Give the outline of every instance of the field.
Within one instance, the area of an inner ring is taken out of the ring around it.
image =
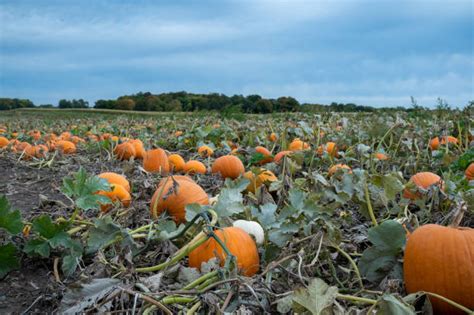
[[[180,313],[184,314],[236,312],[240,314],[287,313],[335,314],[380,312],[386,314],[411,314],[435,311],[469,311],[474,300],[473,230],[456,227],[474,228],[474,180],[474,126],[469,111],[431,111],[359,113],[293,113],[266,115],[202,113],[152,113],[80,110],[19,110],[0,112],[0,313],[47,312]],[[96,177],[105,171],[123,175],[130,182],[130,192],[118,195],[117,183]],[[169,154],[178,154],[186,161],[197,160],[206,167],[202,174],[188,164],[182,171],[180,163],[168,161]],[[427,239],[415,238],[418,229],[429,224],[449,226],[449,230],[431,230]],[[230,229],[239,220],[255,221],[258,225],[240,221],[246,231],[241,235]],[[415,258],[409,257],[407,241],[415,243],[424,244],[416,248]],[[412,263],[428,279],[413,279]],[[466,233],[465,247],[456,240],[456,233]],[[74,151],[60,141],[75,142]],[[448,233],[454,237],[442,239]],[[186,174],[194,181],[181,177]]]

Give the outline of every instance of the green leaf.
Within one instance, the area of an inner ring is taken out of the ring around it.
[[[220,193],[218,200],[214,208],[219,217],[227,217],[238,213],[242,213],[244,210],[243,200],[241,192],[236,188],[223,188]]]
[[[267,203],[267,204],[260,206],[260,211],[258,214],[257,218],[260,224],[265,227],[268,228],[272,227],[276,222],[276,218],[275,216],[277,208],[277,205],[271,203]]]
[[[8,244],[0,246],[0,279],[4,277],[6,274],[12,270],[19,268],[20,265],[17,256],[17,249],[12,243],[8,243]]]
[[[52,222],[50,216],[46,215],[42,215],[39,217],[35,218],[32,222],[32,226],[34,231],[38,233],[43,237],[47,239],[50,239],[56,236],[59,232],[63,231],[64,227],[64,225],[56,224]]]
[[[23,226],[20,211],[16,210],[17,211],[10,211],[10,206],[6,196],[0,196],[0,228],[3,228],[12,234],[16,234],[22,231]]]
[[[291,189],[289,192],[289,196],[288,198],[290,205],[296,209],[301,210],[303,209],[304,205],[304,201],[306,197],[306,195],[303,191],[296,189]]]
[[[318,278],[314,278],[310,283],[308,287],[304,289],[298,289],[294,291],[293,296],[293,302],[303,307],[314,315],[327,314],[332,314],[332,306],[338,293],[337,287],[332,286],[328,286],[324,281]]]
[[[403,184],[400,180],[396,173],[391,173],[393,174],[387,174],[382,177],[382,182],[386,197],[390,200],[394,200],[397,194],[401,192],[404,188]]]
[[[408,304],[402,300],[398,299],[393,295],[389,294],[385,294],[377,303],[377,307],[378,311],[381,314],[404,315],[410,314],[415,315],[415,311],[414,307]]]
[[[73,274],[79,264],[80,254],[79,256],[72,254],[70,254],[63,257],[62,262],[61,268],[65,276],[68,277]]]
[[[371,242],[381,251],[385,251],[391,253],[397,253],[401,250],[405,243],[406,239],[406,233],[402,225],[396,221],[392,220],[387,220],[377,226],[370,228],[368,233],[368,237]]]
[[[87,253],[93,253],[107,245],[111,244],[116,241],[123,247],[128,246],[132,247],[132,249],[135,249],[135,244],[133,240],[126,230],[122,229],[121,226],[112,221],[112,218],[109,216],[102,217],[104,218],[94,220],[94,225],[89,231],[89,236],[87,242]]]
[[[37,254],[43,257],[49,257],[50,253],[50,246],[47,240],[37,239],[32,239],[26,243],[24,248],[23,251],[27,254],[31,256],[35,254]]]
[[[379,282],[389,274],[394,268],[397,263],[397,257],[391,253],[388,253],[380,250],[375,247],[372,247],[365,250],[359,262],[359,268],[362,275],[368,280],[375,283]]]

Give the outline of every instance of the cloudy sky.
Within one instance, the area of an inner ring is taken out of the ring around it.
[[[474,99],[474,62],[473,49],[474,9],[472,0],[363,0],[261,1],[257,0],[223,1],[104,1],[0,0],[0,97],[29,98],[37,104],[48,103],[57,104],[59,99],[83,98],[92,103],[96,100],[144,91],[157,93],[182,90],[199,93],[217,92],[228,94],[259,94],[265,97],[292,96],[303,102],[323,103],[348,102],[377,106],[410,105],[410,96],[414,96],[422,106],[433,106],[439,96],[454,106],[463,106]]]

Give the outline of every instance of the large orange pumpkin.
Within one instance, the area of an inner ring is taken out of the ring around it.
[[[257,247],[255,242],[249,234],[242,229],[237,227],[228,227],[215,231],[216,236],[225,244],[228,249],[236,258],[239,271],[246,276],[252,276],[258,272],[260,263]],[[192,251],[189,255],[189,266],[191,267],[200,269],[202,263],[206,262],[215,257],[220,261],[221,266],[223,266],[226,258],[226,254],[223,249],[214,238],[209,238],[208,240]]]
[[[206,171],[206,167],[202,162],[195,160],[191,160],[187,162],[186,162],[184,166],[184,172],[190,174],[197,174],[195,173],[202,174],[206,174],[207,170]]]
[[[410,177],[410,181],[414,184],[419,188],[423,189],[427,189],[433,185],[440,185],[442,190],[444,185],[443,182],[439,176],[433,173],[429,172],[420,172]],[[417,199],[421,197],[419,192],[415,193],[411,192],[409,189],[405,189],[403,193],[403,197],[409,199],[413,199],[411,200]]]
[[[76,145],[70,141],[64,140],[60,140],[55,143],[55,147],[56,149],[64,154],[72,154],[76,152]]]
[[[234,179],[238,177],[246,171],[242,162],[238,157],[231,155],[226,155],[222,156],[215,160],[212,166],[212,173],[220,173],[223,178],[230,178]]]
[[[11,142],[5,137],[0,136],[0,148],[5,148],[3,147],[9,146],[7,145]]]
[[[269,163],[273,161],[273,159],[272,155],[270,151],[264,147],[260,146],[257,146],[256,148],[256,152],[262,154],[263,156],[263,157],[259,162],[259,164],[263,165],[264,164]]]
[[[146,152],[144,148],[143,142],[139,139],[136,139],[132,140],[127,141],[132,144],[135,150],[135,158],[139,159],[143,159]]]
[[[474,163],[471,163],[467,168],[465,171],[465,175],[468,180],[474,180]]]
[[[209,204],[209,199],[207,193],[197,184],[190,178],[185,176],[174,176],[162,180],[158,186],[152,198],[150,206],[151,214],[153,218],[157,218],[163,211],[167,211],[176,223],[180,223],[185,222],[185,209],[186,205],[196,203],[201,205],[205,205]]]
[[[116,146],[114,150],[114,153],[118,159],[123,160],[128,160],[136,156],[136,152],[135,148],[133,144],[129,142],[125,142]]]
[[[431,224],[420,227],[410,234],[407,241],[404,257],[404,280],[407,292],[412,293],[420,291],[425,291],[435,293],[447,298],[470,309],[474,309],[474,228],[459,228],[447,227]],[[465,313],[436,298],[430,296],[434,312],[438,314],[463,314]]]
[[[98,177],[106,180],[111,184],[121,185],[122,186],[129,192],[131,191],[129,181],[122,175],[112,172],[104,172],[100,174],[99,173]]]
[[[274,158],[274,162],[277,164],[281,163],[280,162],[283,158],[285,156],[292,153],[294,151],[282,151],[278,153],[277,153]]]
[[[159,148],[151,150],[145,152],[143,159],[143,165],[144,169],[148,172],[154,173],[159,172],[162,174],[167,174],[169,171],[169,163],[168,158],[166,153],[163,149]]]
[[[29,159],[33,157],[37,158],[41,158],[45,157],[46,153],[49,151],[47,146],[45,145],[39,144],[41,145],[36,145],[27,147],[25,150],[24,157],[25,159]]]
[[[185,162],[183,158],[178,154],[171,154],[168,158],[169,166],[170,164],[170,169],[176,172],[180,172],[184,170]]]
[[[289,151],[296,151],[305,150],[310,148],[310,145],[306,142],[304,142],[298,138],[295,138],[290,144],[288,148]]]
[[[110,210],[112,207],[112,203],[119,201],[124,207],[128,207],[129,206],[131,201],[131,197],[128,191],[121,185],[116,184],[112,184],[111,187],[111,191],[99,191],[96,193],[107,197],[111,200],[111,203],[107,203],[103,204],[100,205],[101,209],[102,212],[106,212]]]

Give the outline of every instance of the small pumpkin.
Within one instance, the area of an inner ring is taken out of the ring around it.
[[[38,145],[32,146],[30,146],[25,149],[25,151],[24,158],[27,159],[34,158],[32,157],[39,158],[44,158],[47,152],[49,151],[47,146],[42,144]]]
[[[273,161],[273,157],[270,151],[264,147],[262,146],[257,146],[255,149],[257,153],[261,154],[263,156],[259,163],[261,165],[272,162]]]
[[[170,169],[176,172],[180,172],[184,170],[185,162],[183,158],[178,154],[171,154],[168,158],[169,166],[170,164]]]
[[[440,145],[445,145],[448,143],[456,144],[458,143],[458,139],[452,136],[443,136],[441,137],[436,137],[430,140],[429,147],[430,145],[431,150],[436,150],[438,149]]]
[[[129,142],[125,142],[117,145],[114,150],[114,153],[118,159],[123,160],[128,160],[136,156],[136,151],[134,145]]]
[[[283,158],[285,156],[292,153],[294,151],[282,151],[278,153],[277,153],[274,158],[274,162],[277,164],[281,163],[280,162]]]
[[[186,176],[173,176],[162,180],[156,190],[152,197],[150,208],[151,214],[153,218],[157,218],[162,212],[167,211],[172,218],[177,223],[181,223],[185,222],[185,207],[189,204],[198,203],[196,204],[205,205],[209,204],[209,199],[207,193],[197,184],[190,178]]]
[[[213,149],[206,145],[203,145],[198,148],[198,154],[202,157],[208,157],[212,156],[214,152]]]
[[[270,183],[278,180],[274,173],[268,170],[263,170],[257,175],[256,175],[251,171],[245,172],[242,176],[250,181],[250,182],[246,189],[246,191],[254,193],[258,188],[264,184],[268,184]]]
[[[470,309],[474,309],[474,228],[460,228],[448,227],[432,224],[428,224],[420,227],[409,235],[405,248],[403,269],[405,286],[408,293],[423,291],[435,293],[447,298]],[[435,313],[440,314],[466,314],[443,301],[434,297],[429,297]]]
[[[212,166],[212,173],[220,173],[223,178],[229,178],[234,179],[238,177],[245,172],[244,166],[241,160],[237,157],[233,155],[227,155],[219,157],[215,160]]]
[[[139,159],[143,159],[146,153],[143,143],[140,139],[135,139],[127,141],[132,144],[135,150],[135,158]]]
[[[389,159],[388,155],[384,154],[385,153],[377,152],[379,153],[375,153],[375,155],[374,155],[376,159],[380,161],[384,161]]]
[[[465,171],[465,176],[470,182],[470,180],[474,180],[474,162],[470,164]]]
[[[259,245],[263,244],[265,235],[262,227],[258,222],[254,221],[241,220],[237,220],[233,222],[233,227],[238,227],[242,229],[250,235],[254,237],[255,239],[256,244]]]
[[[443,182],[439,176],[431,172],[419,172],[411,177],[409,181],[419,188],[423,189],[427,189],[433,185],[440,185],[443,190]],[[407,187],[403,193],[403,197],[409,199],[415,200],[421,197],[420,192],[415,193],[411,192]]]
[[[60,140],[64,140],[68,141],[71,137],[72,136],[70,132],[64,132],[60,134],[60,137],[59,135]]]
[[[333,157],[338,157],[338,148],[335,142],[328,142],[324,145],[322,145],[318,147],[317,153],[318,155],[322,155],[325,152],[329,155]]]
[[[272,132],[268,137],[268,140],[272,142],[276,142],[278,138],[276,134]]]
[[[99,191],[96,193],[107,197],[111,200],[111,203],[107,203],[103,204],[100,205],[102,213],[103,212],[108,212],[112,207],[112,203],[114,203],[118,201],[123,205],[121,206],[127,207],[130,205],[131,199],[130,193],[121,185],[115,184],[111,184],[111,191]]]
[[[352,170],[348,165],[344,164],[334,164],[328,171],[328,176],[333,176],[337,171],[341,170],[346,169],[348,173],[352,173]]]
[[[197,174],[195,173],[202,174],[206,174],[207,170],[205,165],[201,162],[196,160],[191,160],[187,162],[186,162],[184,166],[184,172],[188,174]]]
[[[216,236],[224,243],[232,255],[236,257],[238,269],[244,275],[250,277],[257,273],[259,269],[260,262],[257,247],[254,241],[249,234],[239,227],[227,227],[216,231],[215,232]],[[208,240],[192,251],[189,255],[189,266],[191,267],[200,269],[203,262],[206,262],[215,257],[220,261],[220,265],[223,266],[225,262],[226,255],[223,249],[214,238],[209,238]]]
[[[10,142],[6,137],[0,136],[0,148],[4,148],[7,147]]]
[[[41,137],[41,132],[37,130],[31,130],[33,131],[29,131],[28,134],[30,136],[35,140],[39,140]]]
[[[104,172],[100,174],[99,173],[98,177],[106,180],[111,184],[114,184],[123,186],[129,193],[131,192],[130,187],[129,181],[122,175],[112,172]]]
[[[72,154],[76,152],[76,146],[73,142],[65,140],[60,140],[55,143],[55,147],[56,149],[64,154]]]
[[[70,141],[74,143],[74,144],[83,143],[86,141],[80,137],[76,136],[72,136],[70,139]]]
[[[310,148],[310,145],[306,142],[304,142],[298,138],[295,138],[290,144],[288,148],[289,151],[295,151],[306,150]]]
[[[143,161],[143,165],[144,169],[148,172],[155,173],[159,172],[162,174],[167,174],[169,171],[169,164],[168,157],[165,151],[160,148],[147,151],[144,155]]]
[[[174,135],[176,137],[181,137],[179,136],[183,135],[183,131],[179,131],[179,130],[175,132]]]

